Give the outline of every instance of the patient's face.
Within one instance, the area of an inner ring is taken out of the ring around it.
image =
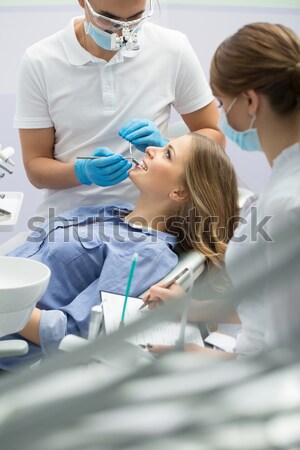
[[[143,160],[146,170],[144,170],[138,166],[134,169],[130,171],[129,177],[141,192],[158,199],[157,200],[169,198],[169,194],[174,190],[181,186],[185,167],[191,150],[192,137],[188,135],[170,141],[164,148],[154,147],[148,147],[145,156]]]

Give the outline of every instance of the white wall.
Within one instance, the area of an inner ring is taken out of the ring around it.
[[[280,23],[291,28],[299,34],[300,30],[300,5],[298,10],[271,8],[258,8],[216,7],[185,6],[181,5],[164,5],[161,22],[167,26],[181,30],[187,34],[198,56],[207,77],[209,77],[209,69],[211,59],[215,50],[224,39],[235,32],[244,25],[251,22],[266,21],[273,23]],[[227,151],[235,167],[240,179],[240,184],[245,186],[256,192],[260,192],[263,188],[270,174],[270,168],[264,155],[257,152],[251,153],[239,150],[231,141],[227,141]]]
[[[23,165],[18,135],[18,131],[13,128],[13,119],[15,108],[16,79],[19,61],[26,48],[35,42],[63,28],[70,21],[73,16],[80,15],[82,10],[79,6],[57,6],[46,7],[22,7],[0,8],[0,50],[1,58],[0,81],[0,142],[3,147],[11,145],[16,149],[16,154],[13,158],[16,164],[13,175],[8,175],[0,181],[0,190],[5,191],[21,191],[25,194],[17,226],[12,232],[0,232],[0,244],[4,242],[20,231],[26,230],[28,218],[34,215],[36,207],[42,199],[42,192],[31,185],[27,178]]]
[[[11,237],[18,231],[25,229],[28,218],[33,215],[36,206],[41,198],[41,192],[30,185],[23,168],[21,153],[17,131],[13,129],[12,124],[15,106],[16,75],[19,60],[27,47],[38,40],[64,27],[72,17],[81,13],[81,9],[74,0],[74,6],[14,7],[0,7],[0,50],[1,58],[0,81],[0,142],[3,146],[12,145],[16,148],[16,167],[13,175],[7,176],[0,181],[0,186],[3,191],[23,191],[25,195],[19,221],[15,231],[10,233],[0,232],[0,243],[5,241]],[[299,33],[300,29],[300,9],[294,9],[217,7],[163,3],[161,17],[156,19],[160,24],[183,31],[187,34],[201,62],[205,72],[208,77],[210,61],[214,51],[220,42],[246,23],[257,21],[267,21],[287,25]],[[248,154],[237,149],[232,143],[228,142],[227,150],[242,181],[254,191],[259,192],[263,188],[270,173],[270,169],[263,154]],[[171,118],[176,121],[176,113]]]

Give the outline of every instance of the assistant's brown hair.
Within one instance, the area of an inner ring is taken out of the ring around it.
[[[253,89],[265,94],[269,99],[271,105],[277,114],[286,114],[300,109],[300,39],[292,30],[282,25],[266,23],[253,23],[245,26],[221,43],[213,57],[210,72],[210,81],[213,91],[235,97],[248,90]]]
[[[238,206],[238,195],[236,174],[228,157],[218,144],[210,139],[197,133],[191,133],[192,142],[190,155],[185,168],[183,178],[183,183],[188,193],[188,200],[181,206],[176,220],[170,218],[167,228],[171,232],[176,232],[179,236],[179,250],[186,251],[192,249],[199,251],[214,265],[219,266],[223,259],[228,242],[232,237],[239,213]]]

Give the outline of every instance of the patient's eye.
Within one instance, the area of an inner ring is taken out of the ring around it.
[[[166,149],[164,153],[164,155],[166,158],[171,159],[171,153],[170,149]]]

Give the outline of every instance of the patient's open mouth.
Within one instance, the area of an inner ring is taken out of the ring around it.
[[[144,160],[140,160],[139,163],[139,165],[143,170],[147,171],[148,169],[148,168]]]

